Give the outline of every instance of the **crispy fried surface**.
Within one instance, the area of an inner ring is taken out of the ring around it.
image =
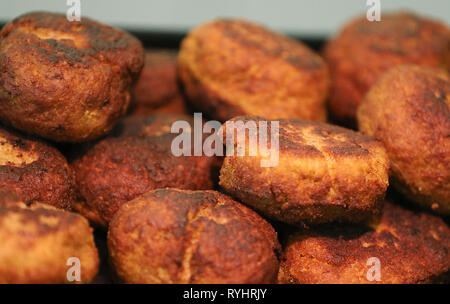
[[[70,209],[75,197],[75,182],[73,173],[63,155],[53,147],[41,141],[20,134],[7,128],[0,126],[0,188],[9,190],[16,194],[21,200],[27,204],[36,203],[42,203],[51,205],[59,208]]]
[[[99,261],[97,251],[94,242],[92,231],[86,219],[76,214],[56,209],[47,205],[35,204],[29,207],[20,202],[4,204],[0,197],[0,283],[68,283],[66,273],[72,265],[67,266],[67,260],[71,257],[79,257],[81,269],[81,282],[87,283],[91,281],[97,273]]]
[[[214,186],[212,177],[217,166],[217,161],[216,157],[196,156],[183,156],[177,157],[172,154],[171,148],[172,140],[178,135],[169,133],[172,121],[181,120],[192,121],[192,117],[181,115],[172,116],[165,115],[152,117],[131,117],[124,120],[113,133],[116,137],[109,137],[99,142],[81,158],[74,161],[73,166],[75,170],[79,193],[89,207],[96,210],[104,221],[109,222],[120,205],[152,189],[167,187],[175,187],[183,189],[210,189]]]
[[[170,50],[147,50],[145,57],[145,63],[141,74],[134,88],[133,93],[132,103],[130,115],[148,115],[160,113],[175,114],[190,114],[185,101],[178,87],[176,72],[177,52]]]
[[[74,202],[73,206],[73,210],[88,219],[93,226],[93,227],[98,229],[103,232],[108,225],[108,223],[102,217],[100,213],[97,209],[91,208],[82,197],[78,197],[78,199]]]
[[[366,92],[382,73],[396,65],[408,63],[435,67],[440,66],[450,70],[450,30],[445,24],[408,13],[383,13],[382,22],[369,22],[365,16],[354,20],[344,27],[338,36],[331,40],[327,45],[324,52],[324,56],[330,68],[333,86],[329,104],[329,108],[335,118],[342,121],[355,120],[356,111]]]
[[[389,161],[384,148],[379,142],[372,138],[353,131],[323,123],[305,121],[300,119],[280,119],[279,124],[279,163],[272,167],[261,167],[261,159],[265,158],[259,152],[257,156],[226,156],[220,172],[220,186],[237,199],[255,208],[267,216],[291,224],[315,224],[334,221],[357,222],[377,213],[381,207],[380,202],[388,185],[388,175]],[[263,118],[243,116],[232,119],[246,122],[264,120]]]
[[[94,139],[106,134],[126,111],[129,103],[131,84],[142,68],[144,53],[141,43],[134,37],[122,31],[85,18],[80,22],[68,22],[65,15],[38,12],[27,14],[16,18],[5,26],[0,33],[0,118],[18,129],[57,141],[70,142],[78,142]]]
[[[145,106],[136,106],[131,109],[130,115],[134,115],[145,116],[157,114],[183,114],[190,115],[191,112],[186,103],[185,100],[181,94],[174,95],[174,97],[164,100],[163,104],[158,107],[154,108]]]
[[[108,234],[108,245],[113,264],[120,278],[128,283],[270,283],[275,281],[278,268],[277,255],[279,248],[276,232],[268,223],[251,210],[216,191],[192,191],[173,189],[161,189],[149,192],[121,206],[111,222]]]
[[[21,202],[21,201],[17,194],[16,194],[11,190],[7,188],[0,188],[0,193],[1,203],[7,205],[5,204],[16,203]]]
[[[386,202],[381,218],[373,222],[370,228],[334,226],[315,230],[299,232],[290,236],[282,260],[279,279],[281,283],[384,283],[388,284],[401,283],[424,283],[439,282],[442,277],[444,280],[450,269],[450,229],[440,218],[422,213],[416,213]],[[380,260],[381,281],[368,281],[367,273],[373,264],[367,265],[367,260],[373,256]]]
[[[441,214],[450,215],[450,77],[447,71],[436,69],[407,65],[394,68],[382,76],[379,80],[371,89],[365,98],[358,112],[358,122],[361,131],[378,138],[384,143],[392,164],[391,173],[393,184],[412,200]]]
[[[111,133],[112,136],[117,137],[127,137],[129,136],[140,137],[157,136],[171,133],[172,124],[177,121],[187,121],[193,128],[194,124],[194,120],[192,116],[180,114],[156,114],[158,115],[138,116],[128,116],[121,120],[116,126]]]
[[[269,118],[282,117],[296,117],[312,120],[324,121],[327,117],[324,103],[328,94],[329,80],[328,70],[322,59],[305,45],[268,30],[258,25],[240,20],[217,20],[205,24],[193,30],[182,42],[178,60],[178,74],[184,88],[185,93],[194,107],[209,117],[223,121],[238,115],[252,114]]]
[[[176,102],[179,108],[178,113],[183,113],[186,111],[183,98],[178,88],[176,72],[177,52],[170,50],[147,50],[145,57],[145,61],[143,69],[138,80],[133,88],[132,114],[149,114],[161,108],[165,108],[169,104]],[[177,110],[174,105],[173,110]]]

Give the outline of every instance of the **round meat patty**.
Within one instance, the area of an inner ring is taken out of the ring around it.
[[[121,116],[125,114],[128,107],[132,82],[139,74],[143,65],[144,51],[140,42],[132,36],[122,31],[86,18],[79,22],[69,22],[64,14],[37,12],[22,15],[4,26],[0,33],[0,118],[17,129],[59,142],[78,142],[96,139],[108,133]]]
[[[410,63],[424,66],[450,68],[450,30],[445,24],[409,13],[383,13],[382,22],[371,22],[367,20],[366,16],[355,19],[345,26],[337,36],[325,46],[324,57],[329,66],[332,80],[332,87],[329,108],[332,117],[341,122],[354,125],[357,109],[367,91],[384,72],[397,65]]]
[[[253,211],[217,191],[193,191],[173,189],[159,189],[147,193],[121,206],[109,225],[108,240],[109,250],[112,262],[119,277],[126,283],[208,283],[212,284],[275,283],[278,268],[277,255],[279,248],[276,232],[270,225]]]
[[[7,189],[13,192],[26,204],[37,203],[42,203],[65,209],[71,209],[75,196],[75,182],[73,173],[63,155],[57,150],[48,144],[41,141],[18,133],[0,125],[0,188]]]
[[[193,126],[193,118],[185,115],[160,115],[146,117],[137,116],[126,119],[116,127],[111,136],[94,145],[84,156],[75,160],[72,164],[76,174],[77,183],[80,199],[87,205],[77,208],[85,215],[94,221],[104,225],[108,223],[120,205],[152,189],[171,187],[196,190],[201,189],[213,189],[213,182],[218,170],[218,161],[217,157],[199,156],[175,156],[172,152],[172,143],[177,134],[171,134],[172,121],[183,120]],[[89,214],[83,211],[90,210]]]
[[[295,117],[310,120],[322,121],[326,120],[325,100],[327,99],[330,80],[328,70],[322,58],[302,43],[273,32],[259,25],[241,20],[224,19],[206,23],[192,30],[182,42],[178,60],[178,75],[185,93],[195,110],[200,111],[206,116],[223,122],[237,115],[260,115],[268,118],[285,117]]]
[[[380,219],[375,219],[368,228],[363,227],[335,225],[314,230],[294,233],[288,239],[280,267],[279,282],[284,283],[311,284],[357,284],[379,283],[390,284],[443,283],[448,282],[450,267],[450,229],[440,218],[422,213],[415,213],[390,203],[386,203]]]
[[[266,151],[261,145],[258,152],[251,155],[251,149],[257,145],[257,141],[245,140],[245,155],[239,156],[237,148],[234,154],[227,153],[220,172],[220,186],[228,193],[240,201],[258,210],[267,217],[294,225],[315,224],[335,221],[350,222],[359,222],[379,212],[388,183],[389,160],[382,144],[373,138],[350,130],[328,124],[297,119],[281,119],[268,122],[263,118],[251,116],[235,117],[224,125],[226,146],[240,144],[239,135],[251,128],[251,122],[261,137],[260,122],[267,122],[269,131],[267,136],[269,140],[273,136],[273,122],[279,122],[278,135],[279,142],[278,147],[271,145],[276,142],[270,141],[270,149]],[[267,166],[261,162],[272,157],[276,155],[277,161]],[[236,134],[235,139],[231,139],[228,135],[233,129]],[[234,129],[228,123],[235,122]],[[241,121],[241,126],[235,123]]]
[[[409,65],[395,67],[384,74],[370,90],[363,101],[358,112],[358,122],[360,130],[364,133],[378,138],[385,146],[392,164],[390,173],[392,184],[412,201],[443,215],[450,215],[450,75],[445,70]]]
[[[12,202],[0,198],[0,284],[63,283],[89,283],[97,273],[99,264],[98,254],[94,242],[93,232],[85,218],[79,215],[42,204],[36,203],[29,207],[20,201]],[[75,268],[79,267],[80,272]]]

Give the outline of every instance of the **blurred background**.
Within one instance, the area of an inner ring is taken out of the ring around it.
[[[343,22],[358,14],[365,14],[368,8],[365,0],[347,0],[343,1],[329,0],[272,0],[268,1],[260,0],[168,0],[162,1],[140,0],[81,0],[81,17],[90,17],[102,22],[127,29],[132,31],[174,34],[183,34],[193,27],[205,21],[219,17],[240,17],[259,22],[271,28],[299,38],[325,38],[338,30]],[[449,24],[450,20],[450,0],[380,0],[382,10],[396,10],[405,9],[436,18]],[[41,10],[65,13],[69,7],[66,0],[0,0],[0,23],[3,24],[19,15],[30,11]]]

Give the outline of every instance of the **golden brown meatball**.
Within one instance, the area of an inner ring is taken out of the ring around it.
[[[9,190],[16,194],[21,200],[27,204],[36,203],[42,203],[51,205],[59,208],[70,209],[75,198],[75,191],[74,193],[75,182],[73,173],[63,155],[53,147],[39,140],[28,137],[0,125],[0,188]]]
[[[268,223],[251,210],[216,191],[192,191],[173,189],[159,189],[147,193],[121,206],[110,224],[108,235],[108,245],[112,262],[119,277],[126,283],[237,283],[274,283],[278,269],[277,255],[279,248],[276,232]]]
[[[178,88],[176,72],[177,52],[168,50],[148,50],[146,53],[144,66],[140,76],[133,90],[132,106],[130,112],[134,115],[147,115],[155,113],[174,113],[179,114],[188,113],[184,100]]]
[[[86,219],[79,215],[54,208],[50,206],[37,203],[28,207],[20,202],[4,204],[0,197],[0,284],[18,283],[22,284],[33,283],[89,283],[97,273],[99,263],[97,250],[95,246],[92,231]],[[80,268],[80,281],[72,281],[72,277],[76,280],[76,272],[72,272],[72,267],[77,265],[77,262],[69,258],[78,258]]]
[[[285,249],[280,267],[279,282],[283,283],[312,284],[337,283],[356,284],[381,283],[388,284],[435,283],[446,282],[450,268],[450,229],[440,218],[422,213],[416,213],[386,202],[381,218],[373,221],[370,227],[346,226],[331,226],[309,231],[300,231],[290,236]],[[380,282],[376,280],[376,272],[371,271],[375,270],[377,261],[372,258],[378,259],[379,263]]]
[[[268,118],[283,117],[295,117],[311,120],[323,121],[326,119],[325,100],[328,94],[329,82],[328,70],[322,59],[305,45],[252,23],[240,20],[216,20],[200,26],[192,31],[182,42],[178,60],[178,74],[186,95],[194,107],[209,117],[223,121],[238,115],[260,115]]]
[[[359,222],[374,214],[378,213],[388,184],[388,175],[389,161],[385,150],[381,143],[372,138],[353,131],[323,123],[306,121],[299,119],[279,119],[279,148],[271,152],[278,151],[278,161],[267,167],[262,166],[261,160],[269,157],[259,152],[255,157],[246,151],[245,156],[226,155],[220,173],[220,185],[227,193],[258,210],[267,217],[291,224],[315,224],[335,221],[350,222]],[[233,119],[233,121],[243,121],[248,127],[248,122],[264,121],[263,118],[245,116]],[[244,125],[237,126],[237,133],[244,132]],[[250,151],[252,144],[246,139],[246,149]],[[225,134],[232,131],[226,128]],[[227,138],[227,147],[230,143]]]
[[[358,119],[359,127],[362,132],[376,137],[384,143],[392,165],[390,174],[393,185],[412,200],[425,207],[445,215],[450,215],[450,75],[444,70],[409,65],[396,67],[384,74],[370,90],[363,101],[358,111]]]
[[[409,63],[435,67],[441,66],[450,70],[450,31],[446,25],[435,21],[408,13],[383,13],[381,22],[369,22],[365,16],[354,20],[344,27],[340,33],[326,45],[324,56],[329,66],[332,80],[332,89],[329,106],[332,116],[339,121],[347,123],[354,124],[357,109],[367,91],[376,81],[382,73],[397,65]]]
[[[64,15],[40,12],[27,14],[16,18],[5,26],[0,33],[0,118],[18,129],[56,141],[67,142],[78,142],[95,139],[107,133],[126,111],[129,103],[131,84],[142,68],[144,53],[141,43],[134,37],[122,31],[85,18],[80,22],[69,22]]]
[[[173,120],[186,120],[193,126],[193,120],[190,116],[180,115],[172,116],[166,115],[161,117],[157,116],[143,117],[138,116],[128,118],[112,133],[117,137],[109,137],[99,142],[82,157],[76,160],[72,164],[76,174],[77,184],[80,196],[84,199],[87,206],[100,216],[107,224],[118,209],[120,205],[152,189],[168,187],[175,187],[183,189],[212,189],[214,169],[218,166],[216,157],[198,156],[175,156],[171,150],[172,140],[179,135],[170,133],[170,127]]]

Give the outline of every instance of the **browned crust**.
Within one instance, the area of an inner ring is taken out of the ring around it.
[[[0,193],[1,203],[4,204],[8,204],[21,202],[20,198],[11,190],[7,188],[0,188]]]
[[[136,116],[128,116],[122,119],[115,127],[111,135],[114,137],[126,137],[130,136],[135,137],[140,137],[157,136],[171,133],[172,124],[177,121],[187,121],[193,128],[194,124],[194,119],[192,115],[164,113],[163,114]]]
[[[329,103],[329,108],[335,118],[341,121],[355,121],[356,111],[366,92],[382,73],[396,65],[409,63],[450,69],[450,31],[445,24],[409,13],[401,13],[383,14],[381,22],[369,22],[365,16],[353,20],[343,28],[339,34],[328,43],[324,51],[324,57],[329,65],[332,81],[332,91]]]
[[[141,43],[134,37],[122,31],[85,18],[80,22],[68,22],[65,15],[39,12],[20,16],[6,25],[0,33],[0,117],[6,122],[21,130],[57,141],[70,142],[77,142],[95,139],[107,133],[121,116],[126,112],[129,102],[131,84],[142,68],[144,53]]]
[[[280,267],[280,283],[307,283],[311,284],[324,283],[383,283],[387,284],[398,283],[422,283],[441,282],[439,278],[445,278],[450,270],[450,229],[440,218],[422,213],[414,213],[390,203],[386,203],[381,217],[378,221],[374,221],[370,228],[366,228],[354,226],[331,226],[309,231],[300,231],[290,236],[286,246]],[[380,259],[381,281],[368,281],[366,275],[371,266],[366,264],[371,256]]]
[[[240,20],[229,20],[225,19],[210,22],[200,26],[192,31],[182,42],[178,60],[178,74],[185,93],[194,107],[209,117],[223,121],[238,115],[252,114],[270,118],[281,117],[297,117],[312,120],[326,120],[326,115],[324,102],[328,94],[329,80],[328,70],[322,59],[305,45],[252,23]]]
[[[137,108],[149,108],[154,109],[161,106],[169,100],[180,94],[178,87],[176,73],[177,52],[169,50],[147,50],[145,56],[144,66],[139,78],[134,87],[133,92],[133,111]]]
[[[190,114],[191,112],[186,103],[184,97],[180,94],[170,98],[163,101],[161,105],[155,108],[153,107],[149,107],[145,105],[135,105],[130,112],[130,115],[134,115],[145,116],[156,114]]]
[[[279,119],[279,160],[277,165],[272,167],[261,167],[261,156],[226,156],[220,172],[220,186],[234,197],[260,211],[265,215],[283,222],[296,225],[313,224],[336,221],[349,222],[359,222],[374,214],[378,213],[381,207],[381,202],[388,184],[388,175],[389,161],[383,146],[379,142],[372,138],[353,131],[323,123],[305,121],[298,119]],[[254,117],[238,117],[233,120],[256,121],[265,119]]]
[[[394,68],[382,76],[379,80],[371,89],[364,100],[358,112],[358,119],[360,130],[365,133],[379,138],[384,144],[392,163],[391,174],[393,185],[414,201],[441,214],[450,215],[450,77],[447,71],[417,66],[407,65]]]
[[[177,157],[172,154],[171,147],[172,141],[178,135],[169,133],[171,122],[177,120],[193,120],[188,116],[172,116],[168,115],[155,117],[131,117],[124,120],[112,134],[118,137],[109,137],[99,142],[81,158],[74,161],[72,165],[75,171],[79,193],[89,207],[95,209],[104,221],[109,222],[113,215],[118,209],[120,205],[150,190],[159,188],[172,187],[183,189],[210,189],[214,186],[212,177],[217,166],[217,161],[216,157],[198,156],[183,156]]]
[[[66,275],[70,267],[66,265],[69,257],[76,257],[80,259],[81,273],[81,283],[86,283],[91,281],[97,273],[99,262],[97,250],[94,243],[93,234],[87,220],[76,214],[56,209],[47,205],[35,204],[28,208],[24,203],[5,204],[0,200],[0,238],[2,242],[0,249],[0,283],[68,283]]]
[[[95,227],[93,228],[98,228],[102,230],[104,230],[104,228],[108,226],[108,223],[102,218],[97,209],[91,208],[86,203],[83,199],[79,197],[74,203],[73,206],[73,210],[78,213],[80,214],[90,221],[90,223]]]
[[[6,163],[0,166],[0,188],[9,190],[17,195],[25,204],[38,203],[42,203],[65,209],[71,209],[73,201],[75,197],[75,182],[73,172],[69,167],[67,161],[61,153],[49,145],[39,140],[24,136],[12,130],[0,126],[0,145],[4,146],[9,145],[13,147],[15,154],[15,163]],[[34,161],[30,162],[26,161],[31,154]]]
[[[217,191],[190,191],[174,189],[161,189],[151,191],[136,199],[123,205],[116,214],[111,222],[108,237],[109,250],[113,264],[120,278],[129,283],[274,283],[278,269],[278,261],[277,257],[279,246],[276,233],[271,226],[254,212]]]
[[[132,102],[129,113],[131,115],[169,114],[189,114],[189,110],[178,86],[178,82],[176,72],[177,52],[170,50],[158,50],[147,50],[146,54],[144,67],[137,82],[136,83],[133,90]]]

